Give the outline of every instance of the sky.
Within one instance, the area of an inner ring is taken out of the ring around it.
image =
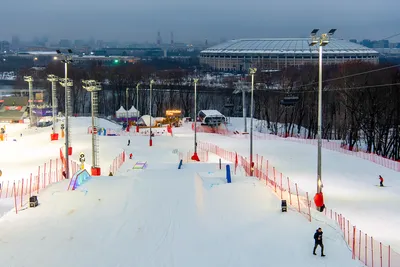
[[[100,0],[1,0],[0,13],[0,39],[10,40],[13,35],[18,35],[21,40],[31,40],[35,37],[47,36],[50,40],[69,39],[93,39],[143,42],[144,41],[155,42],[159,30],[164,42],[170,42],[170,32],[174,33],[175,42],[202,41],[206,39],[217,42],[223,39],[259,37],[307,37],[314,27],[326,31],[332,28],[337,28],[337,37],[348,39],[381,39],[400,32],[399,0],[337,0],[333,1],[319,0],[256,0],[251,1],[235,0],[114,0],[110,1]],[[400,41],[398,36],[390,41]]]

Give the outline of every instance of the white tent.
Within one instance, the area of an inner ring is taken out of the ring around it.
[[[123,118],[127,116],[127,111],[121,106],[119,110],[116,111],[116,118]]]
[[[140,115],[139,111],[133,106],[132,106],[130,110],[129,109],[128,114],[130,118],[135,117],[139,117]]]
[[[150,126],[150,117],[151,119],[152,126],[156,126],[155,125],[156,120],[152,117],[149,115],[144,115],[138,119],[138,123],[139,125]]]

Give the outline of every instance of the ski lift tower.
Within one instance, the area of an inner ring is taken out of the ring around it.
[[[58,133],[56,133],[56,112],[57,104],[56,91],[57,87],[56,86],[59,79],[57,76],[51,74],[50,76],[49,74],[47,80],[51,82],[52,86],[52,110],[53,128],[51,136],[51,141],[55,141],[58,140]]]
[[[247,127],[246,102],[246,92],[250,92],[251,90],[251,83],[243,81],[244,80],[239,80],[238,82],[234,83],[236,88],[233,92],[233,94],[237,94],[241,92],[242,94],[243,111],[244,127],[244,133],[247,133]]]
[[[34,79],[30,76],[24,76],[24,81],[27,82],[28,82],[29,90],[29,107],[30,127],[34,126],[33,125],[33,105],[34,101],[33,96],[33,83]]]
[[[101,169],[99,165],[99,157],[98,159],[99,151],[99,142],[97,132],[97,127],[98,105],[98,93],[101,89],[101,83],[94,80],[82,80],[83,88],[87,90],[87,91],[91,93],[91,102],[92,124],[92,159],[91,176],[101,176]]]

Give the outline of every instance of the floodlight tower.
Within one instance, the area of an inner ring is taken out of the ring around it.
[[[235,85],[236,89],[234,90],[233,94],[236,94],[240,92],[242,93],[242,107],[244,123],[244,130],[245,134],[247,131],[247,127],[246,102],[246,92],[248,92],[251,90],[249,85],[248,83],[241,80],[235,83]]]
[[[34,79],[30,76],[24,76],[24,81],[27,82],[28,82],[29,90],[29,111],[30,123],[30,127],[34,126],[33,125],[33,101],[34,103],[33,96],[33,83]]]
[[[102,89],[100,83],[94,80],[82,80],[83,88],[87,90],[87,91],[91,93],[91,102],[92,124],[92,159],[91,176],[100,176],[101,172],[101,169],[99,165],[99,161],[98,157],[99,151],[99,142],[97,132],[97,127],[98,105],[98,92]]]
[[[251,108],[250,112],[251,116],[250,125],[250,176],[253,176],[254,165],[253,162],[253,121],[254,111],[253,113],[254,107],[254,76],[257,71],[257,68],[250,68],[249,70],[251,77]]]
[[[139,82],[136,86],[136,111],[137,109],[136,116],[136,132],[139,132],[138,120],[139,118],[139,87],[141,83]]]
[[[57,109],[56,111],[57,106],[56,89],[57,81],[58,83],[59,79],[57,76],[51,74],[50,76],[49,74],[47,80],[51,82],[52,84],[52,107],[53,125],[53,130],[51,136],[51,141],[59,140],[58,139],[58,133],[56,133],[56,115]]]
[[[152,146],[153,145],[152,136],[152,106],[153,105],[152,98],[152,89],[153,85],[155,82],[156,81],[152,80],[150,82],[150,100],[149,98],[150,103],[149,107],[149,111],[150,119],[149,117],[150,123],[150,134],[149,132],[150,137],[149,142],[149,146]]]
[[[199,80],[199,79],[195,78],[193,82],[194,82],[194,153],[191,159],[195,161],[200,161],[199,157],[197,153],[197,84]]]
[[[318,138],[317,173],[317,192],[318,194],[322,192],[322,174],[321,176],[322,170],[322,55],[323,47],[329,44],[331,36],[335,33],[336,29],[332,29],[327,33],[323,33],[318,38],[317,33],[320,29],[314,29],[311,33],[311,43],[309,43],[309,46],[319,45],[319,76],[318,99],[318,127],[317,132]]]

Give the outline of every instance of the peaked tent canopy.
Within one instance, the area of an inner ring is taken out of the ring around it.
[[[128,116],[131,117],[141,116],[140,115],[140,113],[133,105],[128,112]]]
[[[116,117],[118,118],[122,118],[127,116],[127,111],[121,106],[119,110],[116,111]]]
[[[149,116],[151,115],[144,115],[138,119],[138,125],[149,126],[150,126],[150,119],[151,117],[151,122],[152,126],[155,126],[156,120],[152,117]]]

